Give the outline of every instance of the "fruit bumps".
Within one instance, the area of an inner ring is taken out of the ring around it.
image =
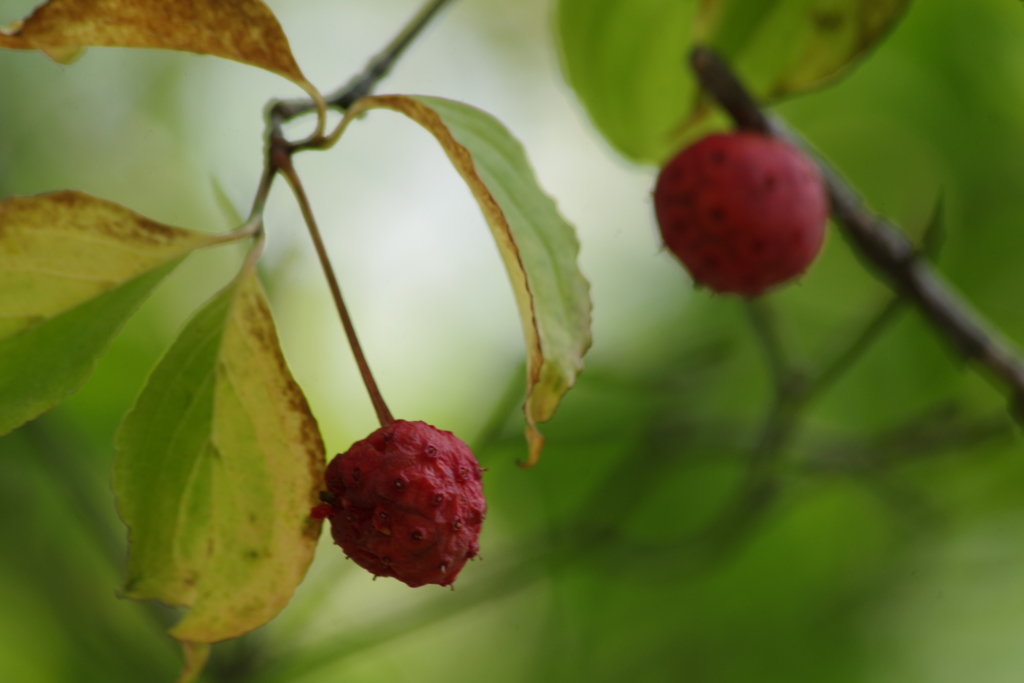
[[[477,540],[486,511],[481,482],[481,469],[469,448],[450,432],[439,430],[425,423],[399,420],[374,432],[332,460],[325,472],[327,491],[321,495],[325,503],[313,509],[313,517],[329,519],[334,540],[352,560],[375,575],[394,577],[413,587],[429,584],[451,585],[467,560],[476,556],[479,549]]]
[[[829,204],[818,168],[804,154],[775,139],[751,132],[710,135],[679,153],[661,170],[654,193],[655,211],[664,243],[677,256],[696,283],[718,292],[732,292],[751,298],[804,272],[821,248]]]

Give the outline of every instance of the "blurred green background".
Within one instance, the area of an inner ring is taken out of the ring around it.
[[[395,414],[453,430],[472,444],[485,468],[490,513],[481,539],[483,560],[464,569],[455,591],[378,581],[351,565],[327,539],[291,605],[267,627],[215,649],[205,682],[580,681],[999,683],[1024,677],[1024,465],[1021,438],[1006,416],[1000,390],[957,358],[912,310],[902,311],[863,358],[803,414],[784,459],[779,495],[750,519],[721,524],[771,403],[770,377],[741,304],[692,289],[684,273],[659,246],[649,196],[655,171],[621,161],[594,132],[560,75],[547,0],[461,0],[427,32],[378,92],[432,94],[463,100],[497,115],[524,143],[542,183],[581,233],[583,269],[593,283],[595,343],[580,381],[545,430],[549,442],[539,467],[521,470],[521,332],[500,261],[474,203],[432,139],[397,115],[376,112],[355,126],[333,151],[297,159],[372,365]],[[946,217],[939,268],[1006,336],[1024,344],[1024,7],[1016,0],[918,0],[890,37],[843,81],[776,107],[884,213],[919,238],[941,192]],[[180,652],[164,631],[177,617],[172,609],[116,599],[126,545],[109,486],[113,433],[158,357],[189,314],[233,275],[241,257],[235,246],[194,255],[125,328],[84,388],[58,408],[0,440],[0,682],[171,681],[180,667]],[[233,222],[219,194],[244,215],[260,173],[262,105],[271,97],[299,95],[289,82],[241,65],[183,54],[93,49],[71,68],[28,53],[0,53],[0,196],[76,188],[113,200],[165,223],[221,232]],[[263,270],[289,362],[310,400],[332,455],[373,429],[374,421],[293,202],[277,187],[268,210],[269,244]],[[821,258],[802,281],[769,297],[789,357],[811,366],[843,346],[886,301],[887,293],[833,231]],[[416,10],[417,0],[280,0],[272,2],[306,75],[324,91],[346,80]],[[33,2],[4,0],[0,24],[23,16]]]

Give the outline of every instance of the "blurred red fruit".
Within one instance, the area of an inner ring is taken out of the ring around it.
[[[661,170],[654,193],[654,205],[661,233],[667,247],[678,257],[695,282],[718,292],[732,292],[751,298],[804,272],[821,249],[828,212],[828,201],[819,170],[804,154],[773,138],[750,132],[710,135],[682,151]]]

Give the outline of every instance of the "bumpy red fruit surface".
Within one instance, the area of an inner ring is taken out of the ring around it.
[[[828,201],[818,168],[805,155],[782,142],[753,132],[710,135],[679,153],[661,170],[654,193],[655,212],[665,244],[678,258],[696,282],[718,292],[729,292],[752,297],[805,271],[821,248],[828,211]]]
[[[329,519],[334,540],[353,561],[377,576],[394,577],[413,587],[429,584],[451,585],[466,562],[478,554],[478,537],[486,510],[481,483],[481,469],[469,448],[450,432],[439,430],[423,422],[398,421],[376,431],[333,459],[324,473],[328,491],[323,497],[330,502],[313,509],[313,516]]]

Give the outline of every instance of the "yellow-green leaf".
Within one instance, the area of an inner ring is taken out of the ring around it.
[[[61,192],[33,197],[13,197],[0,202],[0,435],[54,406],[82,384],[116,332],[166,274],[189,252],[230,238],[160,225],[119,205],[76,192]]]
[[[50,0],[35,9],[31,15],[0,32],[0,47],[16,49],[39,49],[59,61],[67,61],[82,48],[90,46],[170,49],[218,56],[265,69],[290,79],[306,89],[311,89],[295,61],[284,33],[272,12],[259,0]]]
[[[579,246],[573,227],[560,215],[553,200],[540,188],[521,145],[498,120],[478,109],[461,103],[434,97],[379,96],[361,99],[348,110],[346,122],[371,109],[384,108],[403,113],[434,135],[477,201],[496,242],[513,287],[526,340],[527,356],[527,397],[524,408],[529,446],[528,465],[536,463],[544,442],[535,425],[551,418],[565,393],[573,386],[591,342],[589,285],[577,266]]]
[[[282,355],[268,304],[251,265],[247,265],[238,278],[203,307],[191,320],[159,364],[117,433],[114,487],[121,516],[129,528],[130,550],[124,594],[135,599],[154,599],[191,608],[170,634],[186,643],[210,643],[241,635],[267,622],[284,607],[311,563],[321,524],[308,516],[323,485],[324,449],[314,418]]]
[[[710,43],[731,62],[743,77],[746,85],[762,99],[772,100],[818,86],[839,74],[888,32],[909,6],[911,0],[703,0],[701,21],[696,38],[699,42]]]

